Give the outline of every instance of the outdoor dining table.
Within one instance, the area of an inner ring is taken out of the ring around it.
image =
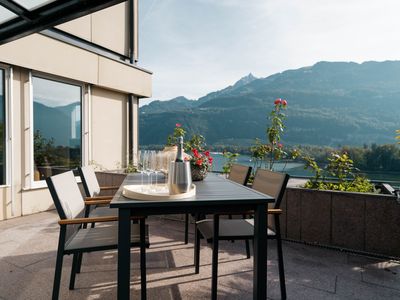
[[[140,174],[129,174],[126,178],[110,203],[110,208],[117,208],[119,212],[118,229],[118,277],[117,294],[119,300],[130,298],[130,225],[132,216],[143,216],[188,213],[199,214],[197,213],[207,214],[230,213],[249,211],[254,211],[254,267],[253,290],[253,299],[266,299],[267,261],[267,247],[266,225],[267,207],[268,203],[275,202],[273,198],[224,178],[224,177],[210,172],[207,177],[202,181],[196,181],[196,195],[189,198],[177,200],[162,200],[152,201],[128,199],[122,195],[123,185],[141,184],[142,179]]]

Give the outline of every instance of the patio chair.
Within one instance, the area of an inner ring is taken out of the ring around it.
[[[219,219],[219,215],[214,215],[214,219],[207,219],[198,221],[196,225],[195,256],[195,272],[199,274],[200,258],[200,234],[209,242],[213,242],[212,275],[212,299],[216,299],[217,295],[218,253],[218,244],[219,240],[239,240],[254,239],[254,219]],[[281,294],[282,299],[286,299],[286,292],[284,270],[281,235],[280,228],[279,217],[282,212],[280,206],[286,187],[290,175],[261,169],[257,169],[253,184],[253,189],[271,196],[275,197],[275,203],[271,204],[268,210],[268,217],[272,217],[272,226],[266,229],[267,238],[277,240],[277,247],[279,274]],[[214,237],[214,226],[219,232],[218,236]]]
[[[238,164],[232,164],[230,172],[227,178],[233,181],[246,186],[249,179],[251,173],[252,167]],[[185,214],[185,244],[188,244],[189,226],[189,214]],[[248,247],[248,242],[246,242],[246,247]],[[231,214],[230,217],[231,219]],[[197,222],[197,217],[196,220]]]
[[[238,164],[232,164],[229,175],[228,174],[228,179],[240,184],[245,185],[247,185],[252,169],[252,167]]]
[[[86,166],[84,167],[79,167],[78,170],[82,183],[85,193],[86,197],[85,199],[87,203],[97,203],[100,205],[108,205],[114,196],[100,196],[101,191],[108,190],[117,190],[120,186],[114,186],[100,187],[94,171],[91,166]],[[95,206],[95,209],[89,206],[87,206],[85,210],[85,217],[91,216],[91,217],[114,216],[118,216],[118,210],[109,208],[109,206]],[[94,223],[92,223],[92,227],[94,227]]]
[[[63,256],[73,254],[73,259],[70,277],[69,289],[74,289],[76,272],[80,267],[81,261],[80,257],[82,253],[87,252],[101,251],[113,249],[117,249],[118,240],[118,229],[116,225],[91,228],[83,228],[83,224],[98,222],[106,222],[117,221],[117,216],[109,216],[82,218],[84,212],[85,204],[78,186],[71,170],[64,173],[47,178],[46,181],[54,203],[60,218],[59,222],[60,230],[53,288],[52,299],[58,299],[62,272]],[[146,295],[146,276],[145,247],[149,245],[148,233],[148,229],[144,222],[144,218],[140,218],[139,224],[131,224],[131,247],[140,247],[141,281],[141,291],[142,295]]]
[[[106,199],[111,197],[112,199],[112,196],[100,196],[101,192],[104,191],[108,191],[112,190],[116,191],[118,190],[120,186],[100,186],[97,179],[95,172],[92,166],[85,166],[83,167],[79,167],[78,170],[81,178],[85,193],[87,197],[100,197]]]

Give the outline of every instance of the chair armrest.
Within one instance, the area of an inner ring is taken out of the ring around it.
[[[120,186],[104,186],[100,187],[100,190],[115,190],[119,189]]]
[[[109,204],[111,201],[111,199],[105,199],[103,200],[85,200],[85,205],[94,205]]]
[[[85,202],[86,200],[88,201],[103,200],[107,200],[111,201],[113,198],[113,196],[97,196],[93,197],[85,197]]]
[[[268,212],[266,213],[271,214],[281,214],[284,212],[280,209],[268,209]]]
[[[58,221],[59,224],[62,225],[81,224],[91,223],[106,222],[117,221],[119,217],[115,216],[104,216],[106,217],[84,218],[64,219]]]

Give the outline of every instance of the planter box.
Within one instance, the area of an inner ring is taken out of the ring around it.
[[[118,186],[122,184],[127,175],[127,173],[123,173],[119,171],[96,171],[96,176],[100,186]],[[102,195],[112,195],[116,192],[111,190],[112,191],[105,191],[100,194]]]
[[[365,252],[400,257],[400,205],[393,196],[386,195],[313,190],[298,188],[287,188],[282,205],[283,213],[281,222],[283,237],[294,240],[307,242],[312,244],[332,246]]]

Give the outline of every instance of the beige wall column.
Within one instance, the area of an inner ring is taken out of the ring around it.
[[[126,166],[127,160],[127,152],[128,148],[127,141],[127,95],[93,86],[91,90],[92,93],[91,98],[91,152],[92,164],[96,165],[100,168],[112,170]]]
[[[9,151],[7,162],[10,169],[8,173],[9,179],[8,181],[10,185],[10,196],[12,204],[12,216],[19,216],[22,212],[22,180],[23,176],[22,171],[22,160],[23,154],[22,149],[22,127],[23,123],[19,117],[23,108],[22,101],[24,93],[24,83],[27,79],[27,73],[16,67],[13,67],[10,77],[12,81],[12,93],[9,97],[8,102],[7,116],[9,127],[8,129],[9,133],[8,139],[9,139],[8,151]]]

